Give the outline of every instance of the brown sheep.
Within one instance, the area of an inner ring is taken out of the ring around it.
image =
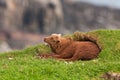
[[[44,38],[44,42],[48,43],[50,46],[53,52],[52,54],[40,54],[39,56],[42,58],[51,58],[49,57],[61,60],[69,61],[84,60],[89,60],[93,59],[97,57],[100,51],[99,47],[95,43],[88,41],[76,41],[66,38],[61,37],[59,34],[51,34],[53,35]]]

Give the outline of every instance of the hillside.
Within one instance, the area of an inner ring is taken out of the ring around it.
[[[38,59],[36,55],[39,53],[47,53],[51,51],[49,47],[43,44],[40,44],[36,46],[29,47],[23,50],[10,52],[0,54],[0,80],[101,80],[101,78],[100,78],[104,73],[109,72],[120,72],[120,34],[120,30],[95,30],[97,31],[93,31],[86,33],[96,37],[98,39],[97,43],[102,47],[102,50],[98,58],[94,60],[86,61],[82,61],[70,62],[60,61],[52,59]],[[69,34],[73,36],[75,34]]]

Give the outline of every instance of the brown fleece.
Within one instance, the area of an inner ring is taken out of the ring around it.
[[[38,55],[42,58],[51,58],[49,57],[61,60],[69,61],[84,60],[89,60],[93,59],[97,57],[100,51],[99,47],[95,43],[88,41],[76,41],[66,38],[64,38],[56,34],[54,35],[52,35],[44,38],[44,41],[49,44],[51,48],[53,53],[51,55],[50,53],[46,54],[40,54]]]

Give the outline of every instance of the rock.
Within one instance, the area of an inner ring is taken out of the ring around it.
[[[9,45],[5,42],[0,42],[0,52],[7,52],[12,50]]]
[[[12,30],[20,30],[25,32],[38,33],[43,33],[47,34],[56,33],[66,33],[73,32],[77,30],[82,31],[88,31],[96,29],[119,29],[120,27],[120,22],[119,24],[120,18],[120,10],[118,9],[97,6],[83,2],[81,2],[77,1],[77,2],[70,0],[23,0],[0,0],[0,28],[2,28]]]
[[[60,32],[64,30],[63,28],[64,24],[64,15],[62,9],[61,3],[60,0],[30,0],[0,0],[0,5],[1,3],[0,10],[1,17],[0,22],[2,23],[0,27],[5,28],[3,29],[18,30],[25,31],[35,33],[52,33],[58,31],[56,32]]]
[[[11,30],[6,31],[8,30],[0,30],[0,40],[3,41],[7,42],[8,44],[9,46],[10,44],[10,48],[15,49],[22,49],[28,46],[35,45],[36,45],[43,42],[43,37],[47,36],[45,35],[36,34],[24,32],[15,30],[9,31]]]
[[[118,9],[112,8],[101,6],[97,6],[87,3],[78,1],[76,2],[72,0],[62,0],[63,7],[65,19],[64,22],[65,20],[65,24],[66,28],[68,28],[71,32],[72,30],[72,32],[77,30],[82,31],[88,31],[98,29],[120,29],[120,22],[119,24],[120,18],[120,10]]]
[[[103,74],[101,78],[105,79],[106,80],[120,80],[120,73],[110,72],[106,72],[108,73]]]

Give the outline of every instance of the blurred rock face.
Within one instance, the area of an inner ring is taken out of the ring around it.
[[[111,8],[105,7],[96,6],[86,3],[76,1],[78,2],[76,2],[72,0],[61,0],[63,1],[63,5],[65,20],[64,19],[65,23],[65,26],[71,30],[72,31],[80,30],[81,31],[88,31],[96,29],[120,29],[120,10],[118,9]]]
[[[35,33],[51,33],[56,31],[60,31],[58,30],[63,29],[63,14],[61,5],[60,0],[54,0],[56,1],[52,0],[0,0],[0,6],[1,4],[0,8],[1,8],[0,10],[3,9],[2,12],[1,12],[4,17],[1,19],[4,19],[4,22],[2,22],[2,26],[0,26],[1,27],[5,28],[6,29],[13,29],[11,30],[15,29],[19,30],[24,31]],[[3,12],[4,10],[4,14]]]
[[[40,33],[50,34],[53,33],[64,33],[73,32],[77,30],[82,31],[87,31],[97,29],[119,29],[120,23],[119,24],[120,18],[120,10],[104,7],[100,7],[91,5],[86,3],[81,2],[77,2],[70,0],[0,0],[0,28],[2,28],[12,30],[20,30],[25,32]],[[62,1],[62,5],[61,3]]]
[[[24,32],[15,30],[9,31],[11,30],[1,30],[0,28],[0,51],[1,53],[3,49],[3,51],[8,51],[7,47],[8,48],[9,45],[11,49],[22,49],[29,46],[34,45],[36,45],[43,42],[43,38],[47,35],[44,35],[36,34]]]
[[[11,51],[11,49],[9,45],[5,42],[0,42],[0,52],[6,52]]]

